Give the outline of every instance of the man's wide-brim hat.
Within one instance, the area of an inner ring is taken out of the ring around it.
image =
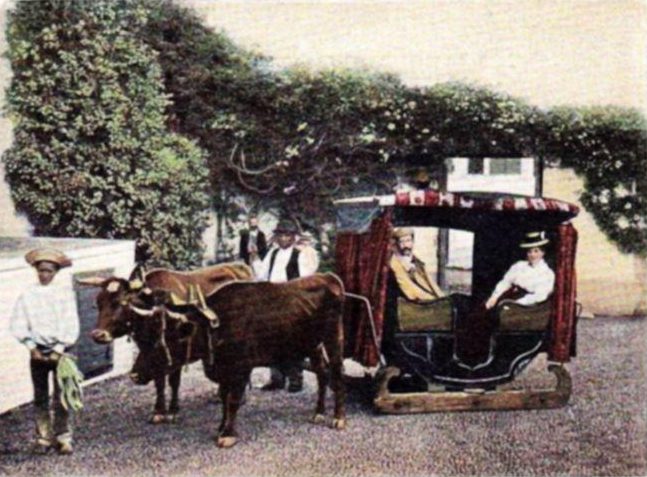
[[[414,231],[412,228],[406,227],[395,228],[392,235],[394,239],[399,239],[406,236],[410,236],[413,237],[414,235]]]
[[[545,232],[541,231],[536,232],[530,232],[526,234],[523,240],[520,244],[520,248],[527,248],[540,247],[545,245],[549,243],[549,239],[546,236]]]
[[[54,263],[61,268],[72,266],[72,261],[62,252],[56,249],[42,248],[40,249],[35,249],[30,251],[25,255],[25,259],[31,266],[35,266],[38,262],[45,261]]]
[[[292,234],[296,235],[299,231],[295,223],[289,220],[280,220],[274,231],[275,234]]]

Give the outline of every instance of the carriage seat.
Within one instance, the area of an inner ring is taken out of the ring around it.
[[[425,302],[414,302],[402,297],[398,297],[397,304],[398,330],[402,332],[441,331],[451,331],[452,327],[454,311],[451,297],[448,296],[434,300]]]
[[[497,320],[499,324],[498,331],[546,331],[549,325],[552,306],[552,297],[549,296],[546,300],[532,305],[524,305],[517,303],[513,300],[506,299],[502,300],[497,304],[496,311]]]

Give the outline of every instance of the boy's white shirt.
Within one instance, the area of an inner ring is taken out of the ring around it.
[[[44,286],[39,283],[34,284],[21,294],[14,305],[10,321],[10,330],[14,337],[24,344],[31,350],[40,345],[47,347],[58,353],[63,353],[64,349],[74,344],[79,337],[80,329],[75,297],[72,287],[57,283],[56,279],[62,277],[55,277],[54,281],[48,285]]]

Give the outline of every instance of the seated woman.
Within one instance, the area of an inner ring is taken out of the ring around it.
[[[555,274],[544,261],[545,247],[549,242],[544,232],[531,232],[526,235],[524,240],[520,245],[521,249],[526,249],[526,260],[521,260],[512,265],[502,279],[496,286],[492,294],[485,304],[486,309],[492,309],[501,298],[514,299],[516,303],[523,305],[530,305],[545,301],[552,292],[555,281]]]
[[[545,247],[549,242],[543,231],[527,233],[524,239],[519,245],[522,249],[526,249],[526,260],[520,260],[513,264],[496,286],[488,300],[468,312],[459,310],[456,329],[455,355],[463,362],[473,366],[488,362],[491,358],[492,348],[492,336],[499,325],[495,306],[505,299],[511,299],[520,305],[530,306],[545,301],[552,292],[555,280],[555,274],[544,261]],[[535,323],[523,327],[542,327]],[[509,328],[506,323],[505,329]]]

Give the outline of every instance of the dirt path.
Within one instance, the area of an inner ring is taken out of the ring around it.
[[[598,319],[579,323],[578,356],[570,366],[574,390],[569,406],[558,410],[515,412],[492,412],[397,416],[375,416],[355,392],[348,399],[349,428],[341,432],[308,423],[315,399],[313,380],[308,378],[305,391],[299,394],[250,392],[239,416],[240,443],[230,450],[217,450],[212,440],[220,414],[219,406],[209,402],[216,387],[202,376],[200,365],[193,366],[183,377],[181,421],[175,425],[153,426],[145,423],[152,406],[153,387],[136,387],[123,377],[87,388],[85,410],[79,418],[75,453],[71,456],[31,455],[32,428],[29,405],[0,417],[0,475],[103,475],[126,476],[171,475],[249,476],[472,475],[646,475],[647,429],[645,418],[647,392],[645,368],[647,340],[646,320]],[[515,384],[537,384],[553,382],[540,358]]]

